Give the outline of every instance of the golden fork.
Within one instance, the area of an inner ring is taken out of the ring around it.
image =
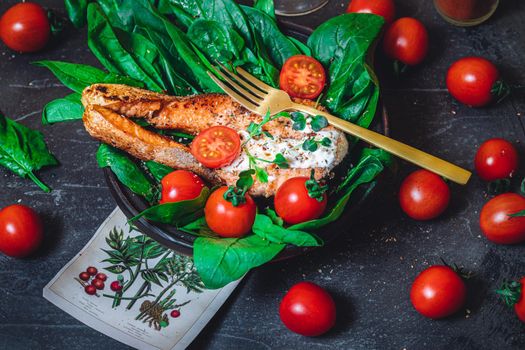
[[[228,85],[219,79],[212,73],[208,71],[208,75],[231,97],[237,102],[252,112],[263,116],[269,112],[272,116],[280,112],[292,110],[303,112],[313,116],[318,115],[324,116],[331,125],[349,134],[410,162],[444,177],[459,184],[465,185],[471,176],[471,172],[427,153],[378,133],[336,117],[330,114],[305,105],[294,103],[286,92],[272,87],[266,84],[239,67],[236,68],[238,74],[231,72],[225,66],[216,67],[216,72]]]

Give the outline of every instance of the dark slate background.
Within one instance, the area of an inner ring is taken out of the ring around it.
[[[242,349],[292,348],[375,349],[521,349],[525,348],[524,325],[495,296],[493,291],[504,278],[515,278],[525,274],[525,250],[523,246],[496,246],[486,241],[478,227],[479,211],[485,201],[485,185],[475,177],[464,187],[452,185],[453,200],[445,215],[432,222],[415,222],[403,215],[396,202],[395,192],[402,178],[414,168],[402,163],[399,173],[378,197],[371,210],[362,213],[334,243],[305,256],[265,266],[250,274],[193,344],[191,348]],[[39,172],[40,177],[55,190],[47,195],[31,183],[0,169],[0,207],[19,202],[36,208],[44,219],[46,230],[45,245],[35,257],[17,261],[0,255],[0,349],[125,349],[123,345],[83,325],[42,298],[42,289],[61,267],[80,250],[115,206],[94,157],[97,143],[90,139],[79,122],[43,127],[40,123],[41,108],[45,103],[68,93],[46,70],[28,64],[38,59],[55,59],[94,64],[95,60],[87,49],[85,32],[69,28],[60,40],[41,53],[32,55],[15,55],[0,44],[0,109],[8,116],[44,133],[50,148],[60,161],[62,166]],[[519,0],[503,0],[495,16],[483,25],[472,28],[457,28],[446,23],[438,16],[430,0],[397,0],[398,15],[416,17],[424,22],[430,33],[430,52],[424,64],[398,79],[394,78],[380,53],[376,64],[383,87],[383,96],[390,115],[392,136],[469,168],[478,145],[489,137],[504,137],[514,142],[523,155],[525,97],[524,84],[525,50],[525,4]],[[465,310],[446,320],[432,321],[419,316],[412,308],[409,299],[409,288],[414,277],[424,268],[440,261],[440,257],[463,265],[477,274],[469,283],[469,299]],[[472,109],[458,104],[447,93],[444,82],[445,70],[454,60],[467,55],[481,55],[497,63],[508,82],[515,87],[513,96],[500,105],[481,109]],[[338,308],[338,321],[334,330],[319,338],[305,338],[287,331],[281,323],[277,312],[280,299],[290,286],[302,280],[313,281],[328,289],[335,297]],[[348,1],[331,1],[329,5],[315,14],[293,19],[298,23],[314,26],[343,11]],[[65,13],[61,0],[38,1],[60,13]],[[17,1],[0,1],[0,14]]]

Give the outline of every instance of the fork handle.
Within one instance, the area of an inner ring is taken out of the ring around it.
[[[471,176],[471,172],[446,161],[410,146],[368,129],[367,129],[314,108],[294,103],[292,108],[311,115],[321,115],[325,117],[332,126],[373,145],[423,168],[433,172],[459,184],[465,185]]]

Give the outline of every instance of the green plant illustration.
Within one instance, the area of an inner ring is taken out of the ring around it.
[[[202,293],[204,285],[197,273],[192,258],[176,254],[147,236],[140,234],[136,236],[124,236],[124,232],[115,227],[106,238],[106,242],[110,249],[101,249],[109,256],[101,262],[110,264],[103,269],[116,275],[122,287],[120,291],[116,291],[112,294],[103,294],[104,297],[113,299],[112,307],[116,308],[127,301],[126,309],[131,310],[140,299],[148,298],[152,300],[145,300],[140,304],[139,313],[135,319],[148,324],[158,330],[169,325],[169,321],[166,312],[187,305],[190,301],[178,304],[175,296],[176,292],[175,286],[180,285],[184,286],[188,293],[192,292]],[[133,296],[126,294],[137,281],[143,281]],[[153,284],[163,289],[156,295],[152,293]],[[131,226],[130,233],[136,230]]]

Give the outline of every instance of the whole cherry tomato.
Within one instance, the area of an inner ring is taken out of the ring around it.
[[[506,193],[497,196],[488,201],[483,207],[480,214],[480,227],[485,236],[492,242],[500,244],[515,244],[525,241],[525,216],[509,216],[525,210],[525,197],[514,193]]]
[[[460,102],[473,107],[481,107],[487,105],[495,98],[502,99],[508,92],[508,87],[500,79],[500,75],[496,66],[488,60],[480,57],[465,57],[454,62],[448,70],[446,77],[446,83],[449,93]]]
[[[450,198],[450,189],[443,179],[437,175],[429,171],[421,169],[410,174],[403,182],[399,191],[399,200],[402,210],[410,217],[417,220],[429,220],[437,217],[444,212],[448,206]]]
[[[274,206],[277,213],[287,224],[295,224],[315,219],[321,216],[325,209],[327,204],[327,196],[325,191],[317,191],[323,188],[313,179],[306,177],[297,177],[286,180],[279,188],[274,198]]]
[[[324,88],[326,81],[326,73],[321,63],[312,57],[304,55],[296,55],[287,59],[282,68],[280,74],[280,88],[288,93],[290,96],[305,99],[314,99],[318,97]]]
[[[501,289],[496,291],[500,296],[502,296],[506,304],[513,307],[516,314],[521,321],[525,323],[525,276],[519,282],[515,281],[507,282],[503,285]]]
[[[210,229],[222,237],[241,237],[250,232],[255,219],[257,208],[255,203],[249,194],[244,194],[244,202],[235,206],[225,198],[225,194],[228,190],[228,186],[223,186],[214,191],[207,200],[204,211],[205,215],[205,219]]]
[[[189,171],[183,170],[176,170],[165,176],[161,181],[162,191],[160,203],[178,202],[180,201],[196,199],[201,193],[205,185],[201,178],[197,175]]]
[[[231,162],[239,156],[241,149],[240,135],[233,129],[225,126],[214,126],[200,132],[191,143],[191,153],[200,163],[209,168],[214,169],[229,165]]]
[[[0,212],[0,251],[9,256],[19,258],[28,256],[36,250],[41,244],[43,237],[43,227],[40,219],[37,213],[32,209],[23,205],[16,204],[3,208]]]
[[[424,25],[416,19],[408,17],[404,17],[397,20],[388,27],[385,33],[383,41],[383,47],[386,54],[393,59],[397,60],[407,65],[416,65],[422,62],[426,56],[428,49],[428,34]]]
[[[25,2],[16,4],[6,11],[0,19],[0,39],[12,50],[24,53],[40,51],[46,45],[50,37],[50,24],[45,10],[38,4],[30,2]]]
[[[410,296],[411,301],[414,307],[419,313],[428,318],[437,319],[449,316],[457,312],[464,304],[466,297],[466,286],[462,279],[454,270],[447,266],[436,265],[428,268],[423,271],[417,276],[412,285]]]
[[[351,0],[351,1],[346,11],[348,13],[369,13],[378,15],[383,17],[388,25],[394,20],[395,16],[395,6],[393,0]]]
[[[518,154],[512,143],[500,138],[495,138],[485,141],[479,148],[475,157],[475,166],[478,176],[485,181],[492,181],[511,177],[518,167]]]
[[[281,320],[287,328],[296,333],[306,336],[318,336],[328,331],[334,326],[336,319],[336,307],[333,299],[328,292],[316,284],[309,282],[302,282],[294,285],[285,295],[280,303],[279,312]]]

